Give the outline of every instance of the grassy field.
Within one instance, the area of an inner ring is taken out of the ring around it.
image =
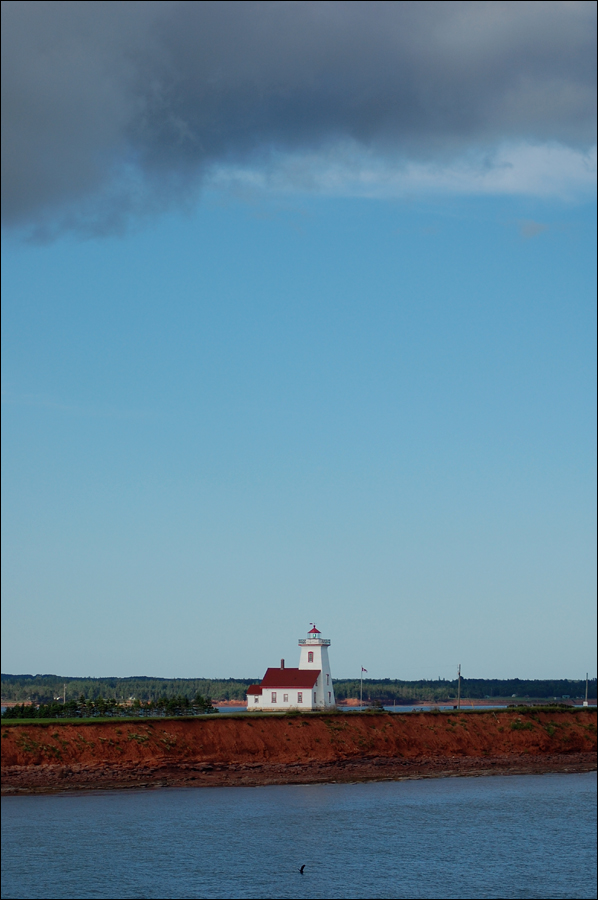
[[[2,720],[2,728],[27,725],[42,727],[65,725],[91,725],[121,722],[126,724],[172,721],[193,721],[199,719],[215,719],[213,714],[190,716],[128,716],[57,718],[27,718]],[[541,704],[536,706],[527,704],[522,706],[512,705],[503,709],[490,709],[483,707],[463,707],[459,710],[451,709],[413,710],[391,714],[412,716],[425,715],[446,716],[450,717],[459,714],[475,715],[492,714],[499,716],[506,714],[510,715],[514,713],[532,715],[536,712],[561,712],[566,711],[577,714],[587,711],[587,707],[575,707],[564,704],[554,705]],[[335,710],[291,711],[262,711],[243,714],[243,717],[249,716],[251,720],[284,717],[328,717],[338,715],[365,716],[376,716],[389,711],[378,709],[353,710],[344,708]],[[238,718],[240,714],[233,712],[219,712],[216,718]]]

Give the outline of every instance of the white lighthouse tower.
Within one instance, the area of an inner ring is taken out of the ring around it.
[[[313,708],[327,708],[335,706],[335,701],[328,652],[331,640],[322,638],[320,631],[312,623],[312,629],[308,632],[307,639],[299,639],[300,655],[299,670],[319,670],[319,674],[313,688]]]

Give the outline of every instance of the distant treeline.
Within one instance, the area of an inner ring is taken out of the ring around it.
[[[59,699],[63,699],[66,689],[66,701],[83,697],[94,701],[101,697],[114,699],[120,703],[136,700],[147,702],[156,702],[161,698],[185,697],[191,699],[199,695],[217,700],[226,699],[245,699],[245,693],[249,685],[260,681],[260,678],[219,680],[201,679],[167,679],[142,676],[126,678],[72,678],[53,675],[1,675],[1,695],[3,700],[22,702],[29,700],[35,703],[50,704]]]
[[[72,678],[53,675],[3,675],[1,679],[2,699],[14,702],[30,701],[36,704],[50,705],[66,696],[66,703],[82,697],[93,702],[102,698],[121,704],[136,700],[145,703],[156,703],[161,699],[185,698],[190,701],[197,696],[208,697],[216,702],[222,700],[244,700],[248,685],[259,682],[261,678],[216,680],[204,679],[166,679],[147,677],[115,678]],[[461,696],[474,699],[495,698],[579,699],[585,696],[585,680],[461,679]],[[457,681],[437,680],[406,681],[391,679],[369,679],[363,681],[363,699],[409,704],[427,701],[439,702],[455,699],[457,692]],[[339,700],[360,696],[360,679],[334,679],[335,696]],[[595,678],[589,682],[589,699],[597,699],[597,683]]]
[[[461,696],[465,698],[478,699],[508,698],[535,699],[544,699],[583,698],[585,694],[585,680],[569,680],[471,679],[461,678]],[[369,700],[380,700],[386,703],[419,703],[424,701],[441,702],[455,699],[457,695],[457,681],[437,680],[406,681],[389,679],[363,681],[363,698]],[[337,700],[360,696],[360,680],[334,680],[334,689]],[[589,698],[596,698],[597,692],[596,678],[589,682],[588,693]]]
[[[163,696],[156,701],[143,702],[138,699],[129,704],[118,703],[115,699],[105,699],[100,696],[97,700],[86,699],[82,694],[78,700],[69,700],[65,702],[54,702],[47,704],[19,704],[7,708],[2,714],[2,719],[41,718],[71,718],[144,716],[148,717],[163,716],[178,716],[201,715],[219,712],[213,707],[211,699],[198,694],[191,700],[183,695],[168,698]]]

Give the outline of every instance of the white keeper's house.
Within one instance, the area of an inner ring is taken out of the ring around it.
[[[335,701],[328,652],[330,640],[323,638],[314,624],[306,639],[299,639],[300,657],[298,668],[287,668],[283,659],[279,668],[268,668],[260,685],[250,685],[247,691],[248,710],[327,709],[335,706]]]

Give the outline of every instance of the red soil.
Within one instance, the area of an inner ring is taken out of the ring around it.
[[[579,711],[532,709],[459,713],[345,714],[286,716],[252,714],[181,719],[116,720],[112,722],[69,724],[54,720],[44,724],[2,724],[3,792],[106,788],[118,788],[127,786],[252,784],[373,780],[444,775],[544,771],[587,771],[596,768],[596,710]]]
[[[247,700],[222,700],[220,701],[215,701],[213,704],[214,707],[221,708],[239,708],[247,706]]]

